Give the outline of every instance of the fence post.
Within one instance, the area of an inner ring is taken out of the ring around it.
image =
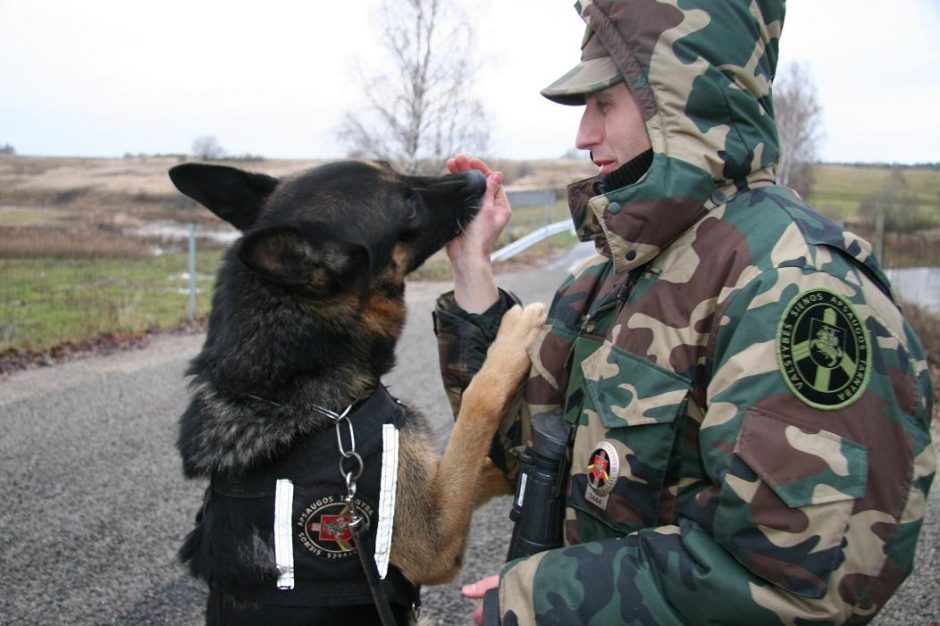
[[[196,270],[195,257],[196,253],[195,236],[195,224],[191,223],[189,230],[188,262],[189,284],[188,313],[188,319],[190,323],[194,323],[196,312]]]
[[[878,211],[875,218],[875,233],[874,237],[875,241],[875,253],[878,260],[884,268],[886,260],[884,256],[885,250],[885,216],[884,211]]]

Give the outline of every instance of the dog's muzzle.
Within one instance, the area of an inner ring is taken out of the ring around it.
[[[468,170],[462,173],[465,180],[465,186],[462,192],[469,205],[472,202],[480,203],[479,202],[486,190],[486,178],[483,173],[478,170]]]

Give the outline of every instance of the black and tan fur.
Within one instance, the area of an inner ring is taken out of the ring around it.
[[[407,177],[382,164],[348,161],[322,166],[281,180],[222,166],[188,164],[172,168],[170,175],[177,188],[241,230],[244,236],[227,251],[219,274],[205,345],[190,367],[192,402],[182,418],[178,444],[187,478],[233,477],[276,461],[300,438],[333,426],[314,406],[338,411],[373,391],[393,365],[395,346],[405,321],[404,277],[452,239],[475,215],[486,182],[477,173],[432,177]],[[524,350],[544,319],[540,306],[509,311],[483,368],[465,392],[460,414],[442,457],[425,418],[411,409],[402,428],[396,514],[393,530],[391,562],[414,584],[440,583],[451,579],[460,567],[473,507],[507,488],[485,459],[498,419],[530,365]],[[253,536],[232,519],[229,532],[246,534],[238,549],[215,553],[197,526],[180,552],[192,572],[214,588],[273,583],[277,577],[272,546]],[[342,610],[328,619],[343,620]],[[236,605],[227,614],[239,614]]]

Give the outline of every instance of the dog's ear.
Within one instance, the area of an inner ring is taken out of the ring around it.
[[[368,249],[364,245],[339,239],[326,223],[306,222],[301,224],[260,229],[245,236],[237,249],[238,257],[249,267],[284,287],[316,297],[323,297],[363,287],[369,280],[370,257]]]
[[[278,179],[262,174],[247,172],[231,167],[205,164],[182,164],[169,169],[169,176],[179,191],[203,205],[214,213],[240,230],[245,231],[255,222],[266,199],[274,190],[278,183]]]

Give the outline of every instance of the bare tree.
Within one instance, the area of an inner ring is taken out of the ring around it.
[[[800,63],[794,63],[784,67],[775,80],[773,93],[775,114],[779,134],[781,154],[777,169],[777,178],[780,183],[791,187],[805,197],[811,192],[815,176],[814,168],[819,159],[819,148],[823,135],[822,110],[818,100],[816,85],[807,66]]]
[[[368,106],[362,112],[348,112],[338,131],[340,140],[347,145],[350,155],[390,161],[404,172],[437,171],[447,157],[460,151],[481,155],[485,150],[490,132],[482,104],[471,96],[474,67],[468,53],[473,50],[473,31],[465,14],[454,0],[384,0],[380,13],[380,35],[387,53],[385,65],[374,77],[367,77],[361,69],[360,76]]]
[[[202,160],[218,160],[225,156],[225,151],[219,143],[216,137],[212,135],[201,136],[194,140],[192,147],[192,153],[198,158]]]

